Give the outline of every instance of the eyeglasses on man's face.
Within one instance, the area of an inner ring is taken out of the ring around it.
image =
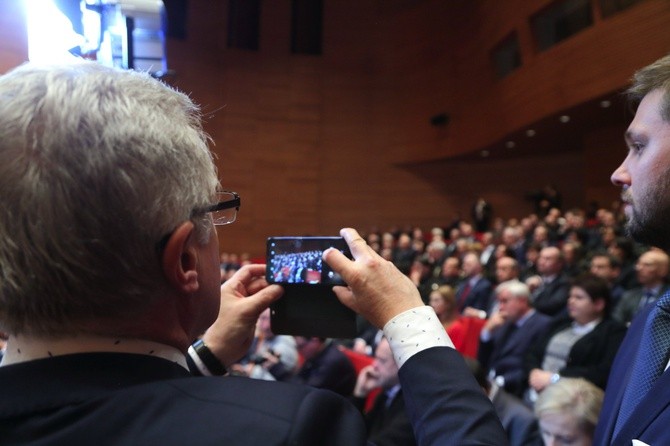
[[[226,191],[218,191],[216,194],[217,203],[210,206],[194,210],[193,214],[211,213],[214,225],[220,226],[232,223],[236,220],[237,213],[239,210],[241,203],[240,197],[236,192]]]

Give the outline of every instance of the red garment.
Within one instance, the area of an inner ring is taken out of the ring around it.
[[[486,321],[478,318],[464,317],[462,316],[452,323],[446,331],[454,344],[456,350],[465,356],[471,357],[476,359],[480,333]]]

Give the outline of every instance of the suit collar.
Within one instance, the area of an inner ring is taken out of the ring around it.
[[[0,401],[0,418],[17,416],[28,411],[47,410],[96,398],[130,386],[156,381],[188,377],[190,373],[179,365],[164,359],[144,355],[120,353],[87,353],[61,356],[31,361],[0,367],[0,380],[3,384],[3,397]]]

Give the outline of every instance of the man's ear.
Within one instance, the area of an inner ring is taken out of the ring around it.
[[[171,235],[163,251],[162,262],[163,271],[168,282],[177,290],[186,294],[190,294],[198,290],[199,286],[197,268],[198,259],[195,244],[194,223],[187,221],[178,226]]]

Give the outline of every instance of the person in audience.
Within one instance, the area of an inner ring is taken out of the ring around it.
[[[488,379],[485,371],[478,361],[471,358],[465,358],[467,363],[485,394],[490,398],[506,433],[510,446],[542,446],[543,443],[540,435],[538,423],[536,418],[532,411],[519,399]]]
[[[219,182],[195,103],[146,74],[115,69],[84,61],[44,67],[27,64],[0,77],[0,180],[3,184],[0,211],[0,324],[9,336],[0,368],[3,396],[0,402],[0,427],[3,443],[90,444],[103,440],[112,444],[284,444],[357,445],[366,442],[365,426],[359,412],[345,399],[324,390],[259,380],[192,375],[221,375],[248,350],[259,314],[283,294],[281,287],[265,282],[265,265],[245,265],[220,286],[218,235],[214,226],[234,222],[241,200],[235,193],[219,192]],[[352,252],[353,260],[333,248],[323,253],[323,258],[350,286],[333,288],[340,301],[386,332],[394,355],[410,418],[418,443],[426,445],[484,443],[506,437],[494,411],[429,307],[424,306],[415,285],[395,267],[379,257],[352,228],[340,231]]]
[[[583,272],[582,261],[582,246],[580,242],[576,241],[566,240],[561,244],[561,252],[564,262],[564,272],[568,278],[575,278]]]
[[[511,280],[502,283],[496,287],[496,294],[498,302],[498,311],[488,319],[480,334],[480,343],[477,357],[486,373],[498,386],[515,395],[521,397],[527,386],[527,376],[524,370],[524,363],[526,355],[530,347],[536,340],[545,336],[551,325],[551,318],[534,310],[530,303],[530,292],[527,285],[517,280]]]
[[[563,262],[560,250],[556,247],[545,247],[540,252],[538,260],[537,268],[541,281],[538,287],[533,291],[532,298],[533,307],[540,312],[555,317],[560,317],[565,316],[570,284],[567,278],[563,272]]]
[[[532,346],[526,359],[530,388],[529,399],[532,403],[535,393],[541,393],[548,385],[557,381],[562,377],[583,377],[604,390],[613,360],[625,334],[626,327],[610,318],[610,292],[608,284],[599,277],[586,273],[575,279],[572,284],[568,301],[568,312],[569,318],[558,322],[547,335]]]
[[[651,249],[640,256],[636,265],[637,278],[641,286],[625,292],[622,297],[620,302],[614,307],[613,314],[613,318],[624,324],[629,325],[636,314],[648,305],[654,302],[669,290],[666,280],[668,275],[670,260],[667,254],[658,249]]]
[[[368,435],[368,442],[375,445],[411,446],[416,444],[411,424],[405,410],[405,404],[398,375],[398,368],[396,364],[388,341],[384,337],[376,347],[374,363],[365,367],[359,372],[353,394],[353,402],[362,412],[365,406],[366,400],[374,389],[380,389],[370,410],[364,414]]]
[[[434,310],[439,319],[453,343],[456,350],[464,355],[473,357],[476,356],[478,345],[477,337],[483,324],[472,319],[461,315],[457,308],[455,293],[453,289],[447,285],[443,285],[431,293],[429,303]]]
[[[534,409],[539,422],[541,434],[545,446],[563,445],[586,446],[592,446],[594,434],[603,403],[604,391],[583,378],[564,378],[548,387],[539,397]]]
[[[291,336],[285,335],[275,335],[271,330],[270,309],[268,308],[261,313],[257,321],[256,334],[246,355],[238,362],[229,368],[237,374],[257,379],[272,380],[276,379],[274,375],[279,368],[290,373],[296,369],[298,362],[298,352],[295,339]]]
[[[606,281],[610,287],[611,295],[611,307],[614,308],[620,300],[625,290],[618,282],[621,272],[621,267],[618,259],[606,252],[598,251],[591,255],[590,266],[590,273],[599,277]]]
[[[392,261],[403,273],[408,274],[412,264],[417,254],[412,247],[412,239],[409,234],[402,233],[399,237],[396,245],[392,252]]]
[[[457,304],[460,312],[464,312],[469,308],[486,311],[489,309],[490,302],[489,302],[492,286],[489,280],[484,277],[482,273],[482,266],[478,254],[473,251],[466,253],[462,260],[463,280],[456,293]]]
[[[453,289],[457,289],[461,282],[461,264],[460,260],[456,257],[452,256],[445,259],[442,266],[441,283],[443,285],[447,285],[453,288]]]
[[[635,268],[640,248],[630,237],[616,237],[607,250],[613,256],[618,259],[621,266],[621,271],[617,281],[624,289],[628,290],[639,286]]]
[[[356,380],[356,372],[351,362],[330,338],[295,336],[297,348],[303,360],[301,367],[294,374],[292,369],[286,368],[280,363],[274,365],[273,375],[277,380],[303,384],[322,389],[327,389],[344,396],[349,396],[353,391]]]
[[[513,250],[515,259],[521,264],[525,264],[526,258],[526,250],[524,246],[524,241],[521,233],[519,228],[509,225],[504,228],[501,236],[501,240],[504,245]]]

